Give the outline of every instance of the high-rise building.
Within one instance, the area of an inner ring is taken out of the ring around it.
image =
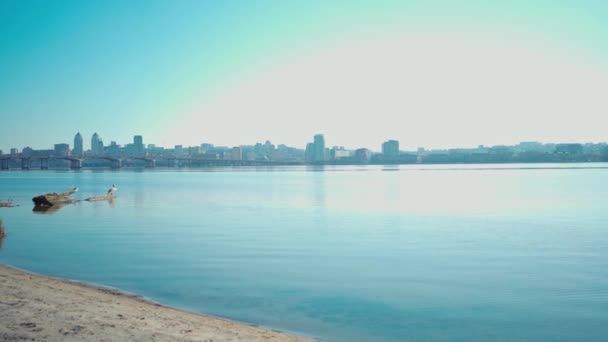
[[[100,138],[99,137],[97,151],[98,151],[98,155],[103,155],[104,153],[104,147],[103,140]]]
[[[314,136],[314,154],[313,161],[317,163],[321,163],[325,161],[325,142],[323,134],[318,134]]]
[[[63,143],[59,144],[55,144],[53,154],[56,156],[67,157],[69,154],[69,144],[66,144]]]
[[[396,140],[388,140],[382,144],[382,153],[385,161],[395,161],[398,159],[399,155],[399,142]]]
[[[94,133],[91,139],[91,154],[94,155],[98,155],[102,154],[103,150],[103,149],[99,150],[100,140],[101,140],[98,134],[96,133]]]
[[[108,145],[107,151],[109,156],[116,157],[120,156],[120,147],[115,141],[111,141],[109,147]]]
[[[356,150],[355,151],[354,156],[356,161],[360,163],[369,163],[371,159],[372,155],[372,153],[369,149],[365,148],[361,148]]]
[[[19,149],[17,148],[11,148],[10,150],[10,154],[13,155],[15,155],[19,153]]]
[[[242,150],[240,146],[236,146],[232,148],[231,153],[231,160],[242,160]]]
[[[136,155],[140,155],[138,156],[144,155],[145,151],[145,148],[143,142],[143,137],[140,135],[135,135],[133,139],[133,142],[135,151],[134,151]]]
[[[314,143],[309,143],[306,145],[305,154],[305,160],[308,162],[312,162],[314,159]]]
[[[83,147],[83,140],[82,135],[78,132],[74,138],[74,147],[72,151],[72,156],[77,157],[82,157],[84,152]]]
[[[275,159],[276,155],[275,154],[276,149],[274,144],[267,140],[264,145],[264,153],[267,158],[271,160],[274,159]]]

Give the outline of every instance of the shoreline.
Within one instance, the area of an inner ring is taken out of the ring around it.
[[[145,297],[110,287],[91,284],[73,280],[41,275],[0,263],[0,340],[16,341],[29,340],[60,341],[111,341],[120,340],[143,341],[243,341],[310,342],[315,340],[220,317],[187,311],[157,303]]]

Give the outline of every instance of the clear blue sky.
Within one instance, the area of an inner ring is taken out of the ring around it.
[[[110,1],[68,1],[1,0],[0,11],[0,150],[15,147],[49,148],[56,142],[70,142],[78,130],[84,135],[86,146],[95,131],[107,142],[129,143],[134,134],[143,134],[145,143],[198,145],[204,141],[228,146],[266,140],[302,147],[317,132],[325,133],[328,145],[365,146],[377,149],[383,140],[396,137],[405,148],[514,143],[522,140],[565,141],[606,141],[608,122],[608,6],[605,1],[283,1]]]

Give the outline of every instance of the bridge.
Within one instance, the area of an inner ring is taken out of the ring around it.
[[[0,170],[8,170],[12,161],[20,165],[22,170],[30,170],[32,167],[32,160],[40,160],[40,169],[49,169],[49,160],[53,159],[60,160],[66,160],[70,161],[70,168],[74,169],[78,169],[82,167],[82,159],[74,157],[62,156],[35,156],[13,155],[0,155]]]
[[[70,169],[77,170],[84,167],[85,161],[103,160],[110,161],[110,169],[121,169],[126,161],[143,161],[146,168],[153,168],[159,165],[169,167],[176,167],[180,166],[193,167],[223,167],[246,166],[267,166],[290,165],[300,165],[304,163],[293,161],[250,160],[211,159],[198,157],[144,156],[124,156],[118,157],[105,155],[80,157],[68,156],[41,155],[39,156],[26,156],[20,154],[16,155],[0,155],[0,170],[10,170],[11,163],[19,165],[22,170],[28,170],[32,169],[33,161],[39,161],[40,169],[44,170],[49,169],[49,160],[66,160],[70,162]]]

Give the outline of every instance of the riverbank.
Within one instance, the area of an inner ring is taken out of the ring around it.
[[[163,306],[133,295],[126,294],[115,290],[100,288],[70,281],[33,274],[0,265],[0,340],[5,341],[41,340],[46,341],[212,341],[249,341],[304,342],[310,340],[274,331],[230,321],[219,318],[187,312]]]

